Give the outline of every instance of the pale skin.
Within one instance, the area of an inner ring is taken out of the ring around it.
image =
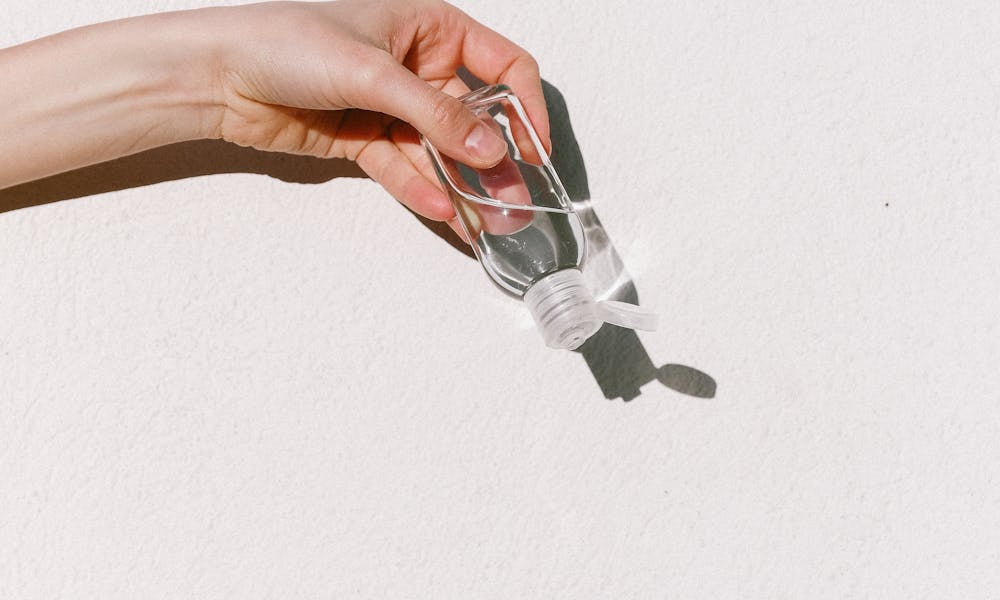
[[[469,90],[455,73],[463,65],[485,83],[506,83],[519,95],[544,145],[549,148],[549,126],[537,64],[527,52],[454,7],[438,0],[344,0],[320,3],[278,2],[157,14],[88,26],[0,50],[0,189],[171,143],[200,139],[221,139],[262,150],[352,160],[399,201],[423,217],[448,222],[460,233],[451,204],[439,187],[417,133],[421,132],[443,152],[474,167],[489,168],[506,156],[506,144],[454,98]]]

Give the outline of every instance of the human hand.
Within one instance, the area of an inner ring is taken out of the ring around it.
[[[468,90],[455,73],[462,64],[483,81],[506,83],[518,93],[544,144],[548,146],[549,126],[536,63],[525,51],[441,0],[343,0],[323,3],[270,3],[154,14],[83,27],[0,50],[0,71],[5,75],[0,89],[0,157],[0,188],[173,143],[202,138],[220,138],[259,149],[356,160],[365,171],[405,205],[428,218],[448,221],[457,231],[452,206],[438,185],[416,131],[421,131],[444,153],[477,168],[489,167],[503,158],[505,146],[454,98]]]
[[[361,168],[399,201],[426,218],[448,221],[456,230],[452,205],[440,188],[417,134],[421,132],[442,152],[473,167],[485,168],[496,164],[507,155],[504,140],[454,98],[469,90],[455,74],[461,65],[486,83],[505,83],[517,92],[544,145],[549,148],[549,125],[536,62],[528,53],[445,2],[426,0],[342,1],[323,3],[269,3],[220,9],[207,17],[223,41],[216,58],[218,116],[207,135],[258,149],[356,160]]]

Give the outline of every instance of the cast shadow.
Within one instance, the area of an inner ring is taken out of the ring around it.
[[[258,151],[217,140],[199,140],[169,145],[0,190],[0,213],[55,202],[194,177],[226,173],[253,173],[267,175],[288,182],[315,184],[325,182],[338,177],[365,177],[364,173],[351,162],[344,160],[325,160],[316,158]]]
[[[588,257],[584,269],[585,275],[601,298],[638,304],[638,293],[608,235],[591,205],[587,175],[581,151],[573,133],[565,100],[556,87],[543,79],[543,87],[550,118],[553,153],[551,159],[583,223],[588,245]],[[577,350],[583,357],[606,398],[630,401],[640,395],[642,386],[655,380],[669,388],[686,395],[702,398],[714,398],[716,391],[716,382],[711,376],[694,368],[678,364],[667,364],[657,367],[645,349],[635,331],[606,324]]]
[[[200,140],[171,145],[0,190],[0,213],[61,201],[199,176],[228,173],[252,173],[270,176],[291,183],[318,184],[342,177],[360,178],[367,177],[354,163],[344,160],[317,158],[259,151],[216,140]],[[640,395],[642,386],[655,380],[676,391],[696,397],[713,398],[717,385],[711,376],[687,366],[671,364],[656,367],[634,331],[606,325],[577,351],[582,355],[606,398],[632,400]],[[560,92],[550,83],[542,81],[552,125],[553,162],[584,223],[590,249],[588,278],[605,284],[602,297],[636,303],[638,298],[634,285],[591,205],[586,169],[571,126],[565,102]],[[444,223],[433,222],[413,214],[423,225],[465,255],[474,258],[471,248]]]
[[[218,140],[198,140],[169,145],[0,190],[0,213],[61,201],[200,176],[230,173],[245,173],[265,175],[290,183],[319,184],[338,178],[367,178],[366,174],[353,162],[341,159],[328,159],[261,151]],[[428,220],[410,211],[412,215],[429,230],[463,253],[474,258],[470,247],[445,224]]]

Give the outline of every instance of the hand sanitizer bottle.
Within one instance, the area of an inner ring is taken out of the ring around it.
[[[630,304],[612,301],[596,301],[580,270],[586,258],[586,241],[580,220],[518,98],[505,85],[492,85],[460,97],[463,104],[504,138],[508,146],[508,155],[497,165],[488,169],[473,169],[440,153],[426,138],[421,138],[441,183],[453,203],[460,223],[485,271],[500,288],[526,303],[547,345],[554,348],[576,349],[601,328],[604,322],[628,328],[651,330],[656,328],[656,316]]]

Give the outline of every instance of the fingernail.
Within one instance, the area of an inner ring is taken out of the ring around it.
[[[487,161],[492,160],[499,160],[507,150],[506,142],[496,134],[485,124],[480,124],[475,127],[465,140],[465,146],[468,152],[475,157],[481,160]]]

